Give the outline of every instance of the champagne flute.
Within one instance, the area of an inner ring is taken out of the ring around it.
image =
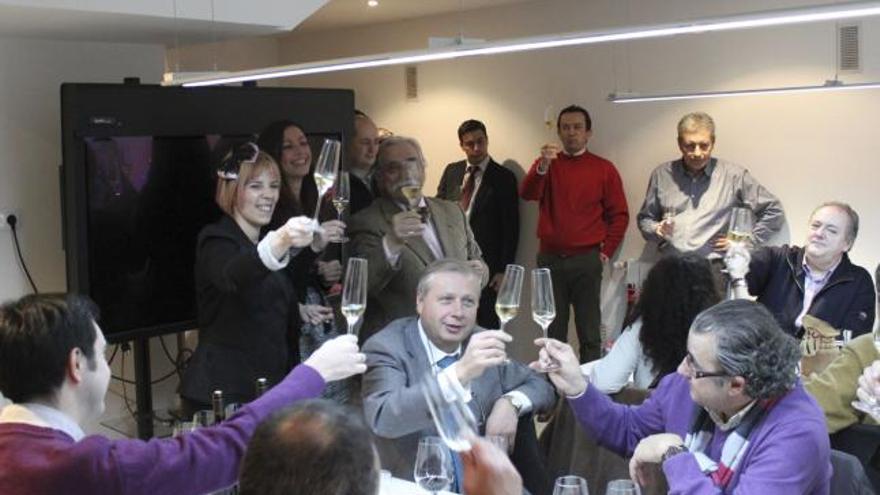
[[[341,171],[337,177],[337,182],[333,194],[332,203],[338,214],[338,220],[342,221],[343,215],[350,201],[350,180],[349,173],[345,171]],[[344,234],[340,242],[343,243],[347,242],[349,239]]]
[[[545,339],[548,338],[548,327],[556,317],[556,310],[551,272],[548,268],[540,268],[532,270],[532,281],[531,304],[532,314],[533,320],[542,328],[542,335]],[[548,372],[558,368],[558,364],[549,359],[548,353],[548,361],[540,361],[542,371]]]
[[[751,239],[753,227],[753,218],[751,210],[746,208],[737,207],[732,209],[729,224],[727,235],[729,242],[733,242],[744,243]]]
[[[860,398],[857,400],[852,402],[851,404],[855,409],[863,412],[873,417],[880,417],[880,400],[869,392],[868,397],[864,400]],[[877,352],[880,353],[880,326],[872,332],[873,344]]]
[[[636,483],[629,479],[621,479],[619,480],[613,480],[608,483],[606,491],[606,495],[640,495],[640,489]]]
[[[554,486],[553,495],[588,495],[588,489],[586,480],[584,478],[577,476],[570,475],[557,478]]]
[[[512,264],[506,266],[504,277],[500,287],[495,307],[496,313],[501,323],[501,330],[504,331],[506,323],[514,318],[518,312],[522,287],[524,270],[523,266]]]
[[[450,455],[448,450],[439,437],[433,436],[420,438],[414,468],[414,478],[419,487],[435,495],[439,492],[450,487],[454,479],[454,472]]]
[[[318,196],[313,219],[317,221],[322,198],[335,182],[339,167],[339,162],[341,143],[337,140],[329,139],[325,139],[315,167],[313,176],[318,190]]]
[[[348,329],[348,334],[355,334],[355,327],[361,318],[366,308],[367,292],[367,260],[362,258],[353,258],[349,259],[347,264],[342,295],[341,310],[347,321]]]

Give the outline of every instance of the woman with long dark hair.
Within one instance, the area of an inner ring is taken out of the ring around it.
[[[624,328],[610,352],[593,366],[591,373],[591,384],[606,393],[615,393],[625,387],[632,375],[634,387],[642,389],[649,388],[667,374],[674,371],[685,356],[688,332],[692,322],[698,313],[720,301],[721,297],[717,290],[710,264],[705,258],[695,254],[664,256],[650,271],[643,285],[641,295],[633,312],[624,324]]]
[[[293,329],[291,338],[298,340],[300,359],[306,359],[321,343],[341,333],[335,323],[334,313],[326,295],[327,289],[341,280],[342,268],[338,259],[322,260],[319,256],[329,242],[339,242],[343,239],[345,225],[336,218],[335,211],[324,203],[318,204],[318,190],[313,177],[314,172],[311,149],[306,135],[301,126],[289,119],[271,123],[261,132],[258,141],[260,148],[272,156],[279,164],[281,172],[281,187],[278,206],[267,228],[271,229],[291,216],[302,215],[313,216],[316,208],[320,208],[318,218],[321,223],[320,233],[310,248],[304,250],[293,259],[289,268],[299,299],[300,318]],[[344,384],[339,382],[328,387],[325,395],[345,403],[348,397]]]

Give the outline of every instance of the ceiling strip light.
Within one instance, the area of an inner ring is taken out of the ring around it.
[[[609,95],[608,100],[615,103],[633,103],[715,98],[736,96],[769,95],[784,93],[788,94],[797,93],[823,92],[870,89],[880,89],[880,82],[876,82],[845,84],[839,81],[828,81],[823,85],[748,89],[740,90],[718,91],[682,93],[654,94],[622,93],[613,93]]]
[[[857,18],[880,15],[880,1],[861,1],[820,6],[775,10],[675,23],[558,34],[471,44],[463,44],[441,49],[432,49],[397,52],[265,68],[235,72],[216,74],[212,76],[178,80],[167,84],[191,87],[226,84],[366,68],[445,60],[466,57],[620,41],[656,38],[678,35],[710,32]]]

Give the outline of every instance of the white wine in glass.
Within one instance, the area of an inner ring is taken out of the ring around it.
[[[753,227],[753,220],[752,211],[747,208],[736,207],[732,209],[729,223],[729,227],[727,237],[730,242],[742,243],[751,239]]]
[[[339,161],[341,145],[340,141],[331,139],[325,139],[322,148],[315,166],[313,177],[318,189],[318,194],[317,203],[315,208],[314,219],[317,220],[320,209],[321,200],[326,193],[334,184],[339,168]]]
[[[344,171],[338,174],[338,178],[332,201],[333,205],[337,212],[339,221],[342,217],[350,201],[350,186],[349,173]]]
[[[496,301],[495,310],[501,324],[501,330],[503,331],[507,322],[513,319],[518,313],[524,273],[524,268],[519,265],[510,264],[506,266],[504,277],[499,290],[498,296]]]
[[[416,183],[408,183],[400,186],[401,193],[407,200],[409,206],[412,211],[418,208],[421,197],[421,185]]]
[[[341,310],[346,319],[349,334],[355,334],[355,329],[357,324],[361,319],[366,308],[367,296],[367,260],[360,258],[350,258],[347,264],[342,294],[341,306]]]
[[[547,268],[540,268],[532,270],[532,281],[531,304],[533,320],[541,327],[543,337],[548,339],[548,328],[556,316],[556,310],[551,271]],[[558,364],[552,361],[542,362],[540,364],[543,371],[547,372],[558,368]]]

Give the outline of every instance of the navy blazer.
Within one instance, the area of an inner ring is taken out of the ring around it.
[[[753,253],[746,279],[750,293],[770,310],[784,331],[798,338],[803,330],[795,327],[795,320],[802,310],[804,297],[804,283],[805,275],[803,267],[804,251],[800,246],[759,247]],[[876,294],[872,279],[867,270],[852,263],[845,253],[827,283],[815,296],[807,313],[825,321],[836,329],[851,329],[854,337],[872,330],[875,317]]]

